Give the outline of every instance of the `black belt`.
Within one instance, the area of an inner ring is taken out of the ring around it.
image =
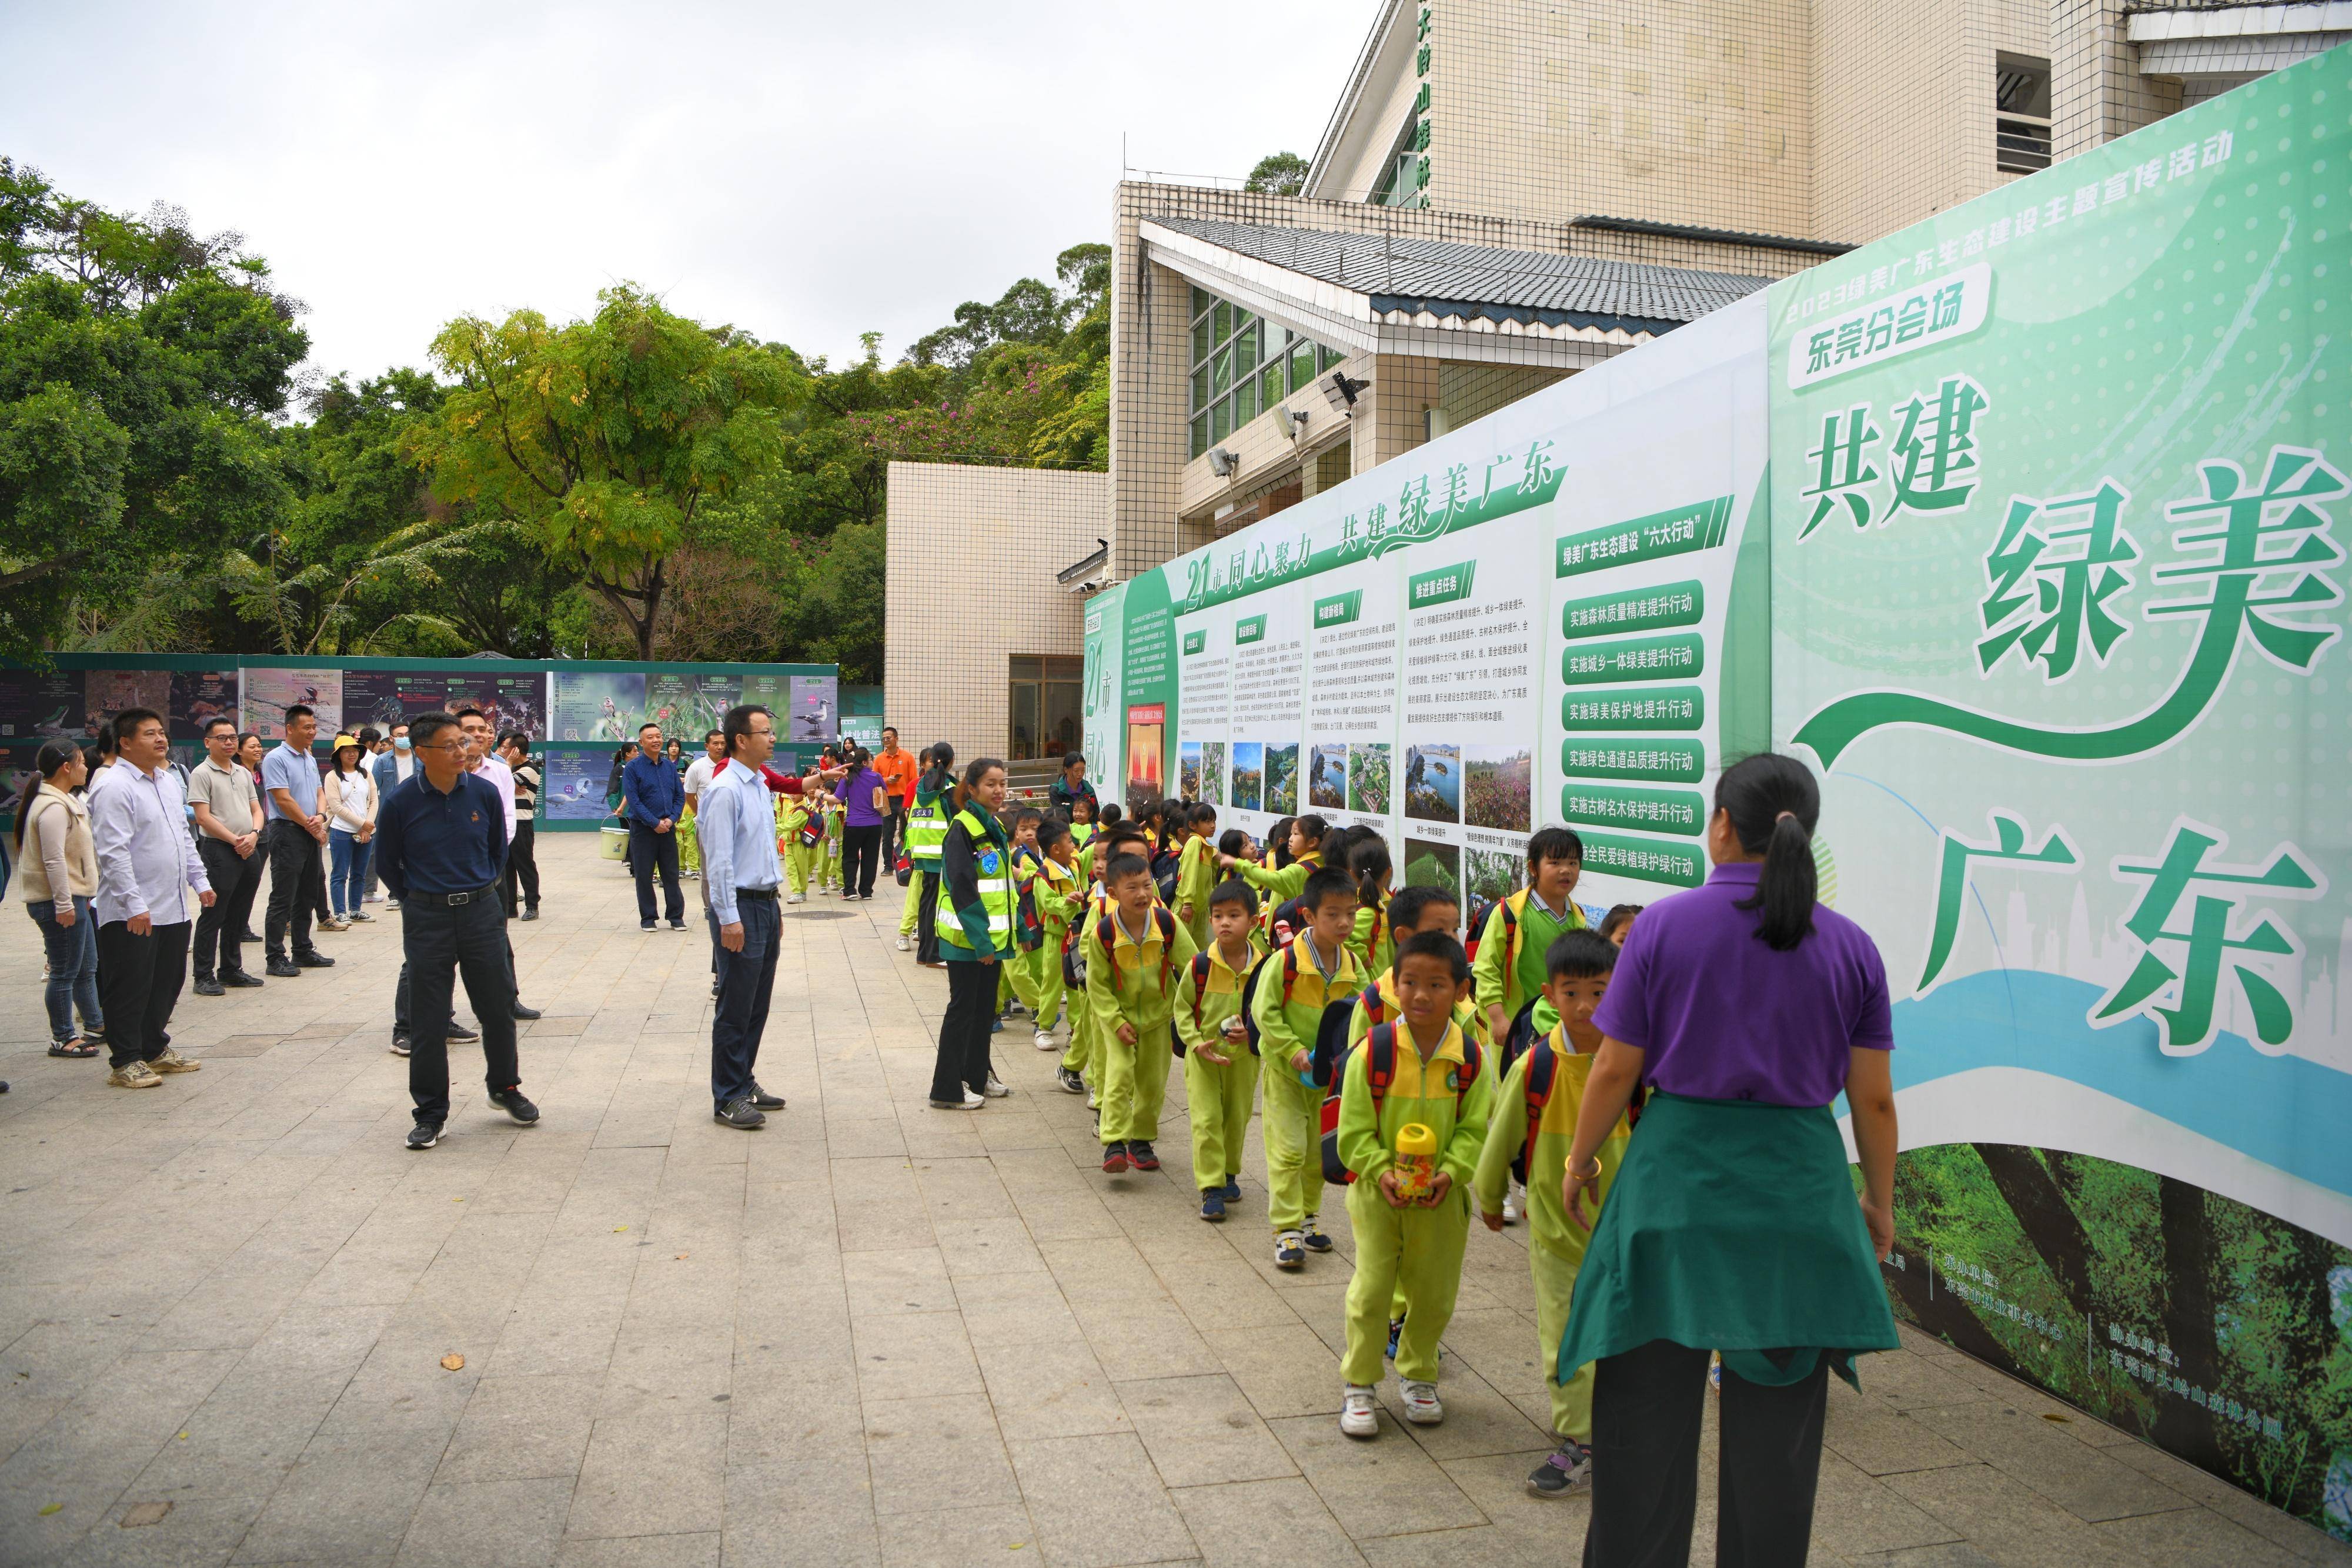
[[[760,889],[745,888],[739,888],[734,891],[738,900],[746,899],[773,901],[777,896],[777,889],[772,887]]]
[[[437,906],[465,906],[483,898],[495,895],[497,889],[496,882],[470,891],[446,894],[424,892],[412,890],[404,902]]]

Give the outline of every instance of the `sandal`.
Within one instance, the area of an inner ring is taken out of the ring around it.
[[[49,1046],[47,1055],[57,1058],[86,1059],[93,1058],[100,1054],[100,1047],[81,1038],[68,1042],[54,1042]]]

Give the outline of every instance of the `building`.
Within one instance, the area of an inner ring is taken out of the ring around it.
[[[1861,0],[1381,0],[1296,198],[1187,184],[1122,182],[1114,194],[1110,461],[1092,524],[1070,527],[1066,557],[1023,563],[1027,593],[1085,593],[1187,551],[1790,274],[2352,37],[2352,2],[2247,5],[2231,0],[1918,0],[1895,8]],[[932,604],[946,591],[929,577],[981,514],[961,512],[1010,480],[929,481],[916,513],[901,514],[893,465],[888,681],[894,714],[905,692],[963,727],[941,732],[959,746],[1017,748],[1018,695],[1034,661],[1083,656],[1079,615],[1031,618],[1003,648],[949,663],[940,649],[901,643],[901,603]]]

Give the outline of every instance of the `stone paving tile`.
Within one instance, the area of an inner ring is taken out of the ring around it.
[[[386,1054],[397,916],[331,939],[336,970],[218,999],[183,998],[174,1033],[208,1070],[142,1097],[107,1092],[97,1071],[46,1058],[36,1009],[0,1018],[0,1564],[552,1564],[563,1568],[1034,1563],[1559,1563],[1575,1556],[1590,1502],[1530,1498],[1523,1478],[1547,1448],[1523,1228],[1473,1236],[1444,1371],[1447,1422],[1353,1443],[1336,1432],[1342,1305],[1352,1244],[1338,1195],[1326,1203],[1338,1252],[1293,1275],[1273,1268],[1262,1222],[1264,1155],[1252,1135],[1236,1220],[1215,1228],[1195,1218],[1180,1084],[1172,1073],[1160,1175],[1103,1178],[1084,1103],[1057,1092],[1024,1025],[999,1036],[998,1068],[1016,1096],[966,1116],[923,1104],[944,985],[891,949],[898,904],[885,898],[824,923],[788,918],[761,1081],[791,1103],[754,1135],[715,1125],[707,1101],[708,967],[698,936],[637,934],[627,877],[583,838],[552,834],[541,842],[550,917],[511,928],[527,998],[549,1011],[520,1040],[524,1077],[546,1119],[523,1130],[495,1115],[458,1049],[450,1138],[425,1156],[405,1152],[404,1064]],[[1811,1562],[1911,1567],[2352,1563],[2352,1548],[1907,1328],[1903,1350],[1866,1360],[1862,1396],[1833,1385]],[[0,986],[29,997],[40,967],[35,933],[0,922]],[[1694,1560],[1711,1562],[1714,1489],[1703,1485]],[[1711,1401],[1700,1465],[1714,1472]]]

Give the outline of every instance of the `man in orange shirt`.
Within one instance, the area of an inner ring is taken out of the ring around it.
[[[900,748],[896,727],[885,727],[882,732],[882,748],[874,756],[872,766],[883,778],[887,792],[888,810],[882,837],[881,867],[887,873],[896,865],[899,845],[903,842],[907,812],[920,769],[913,755]]]

